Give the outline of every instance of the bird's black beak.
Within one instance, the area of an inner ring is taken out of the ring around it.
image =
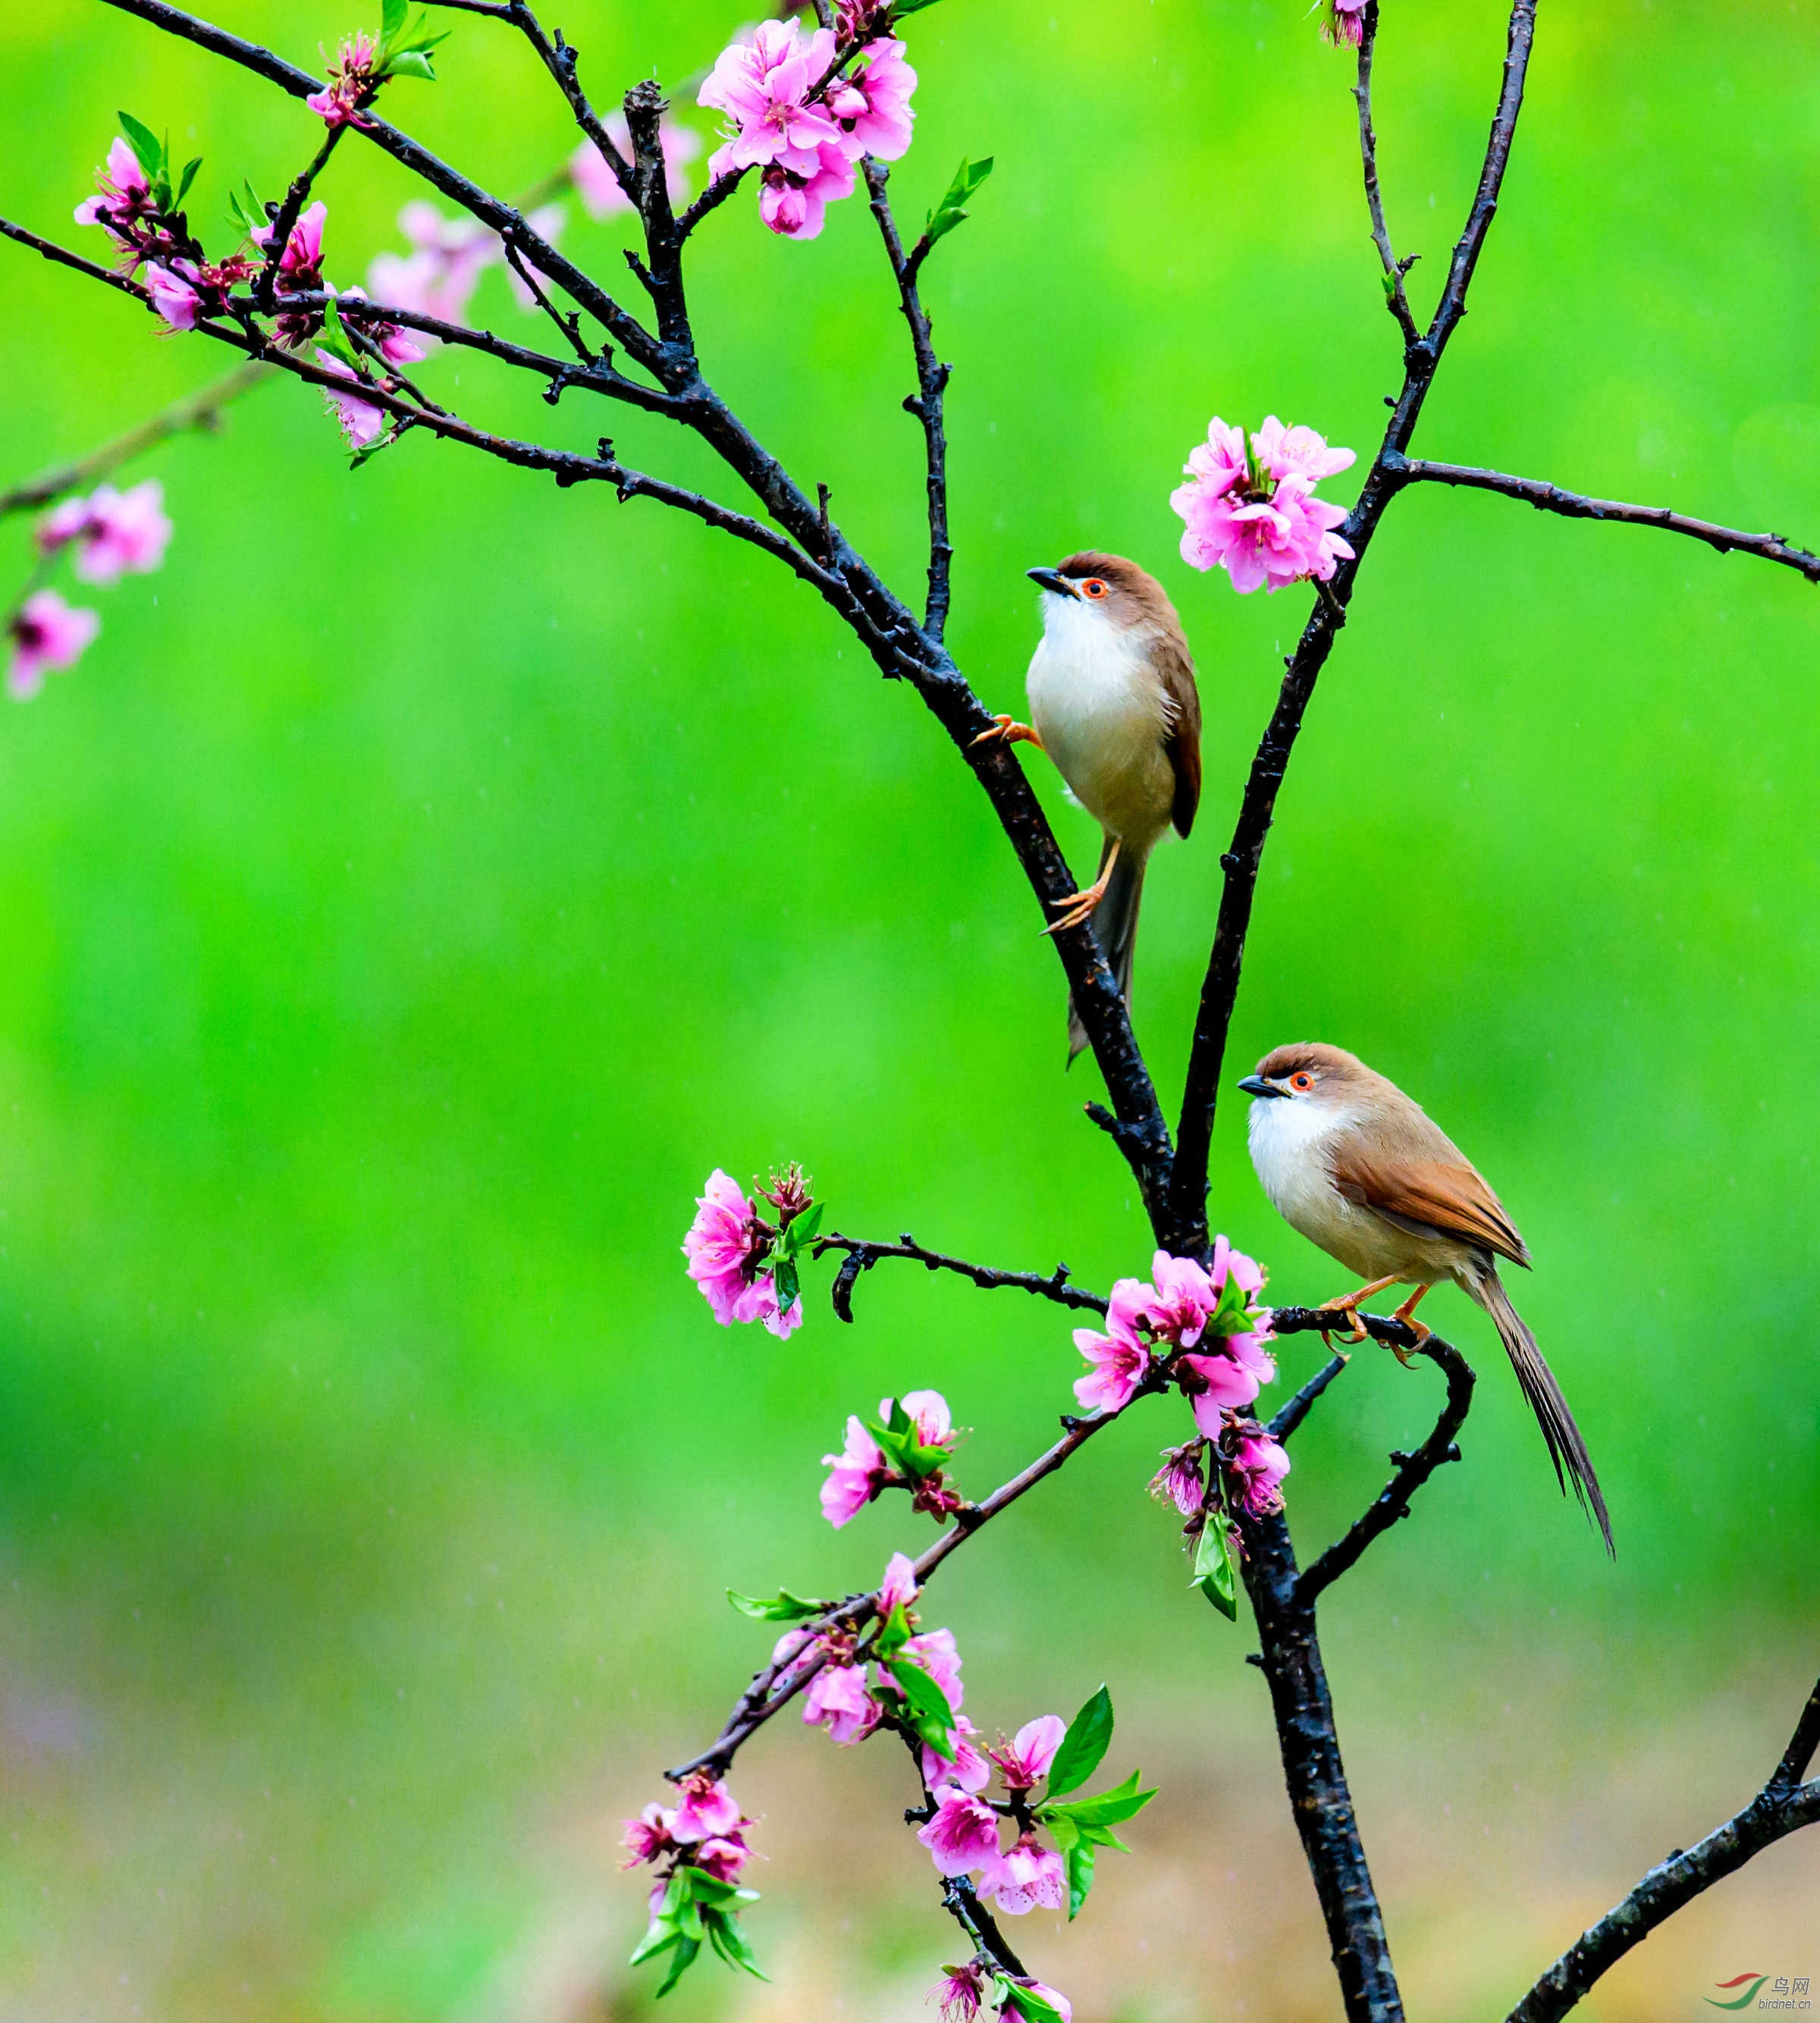
[[[1240,1090],[1255,1098],[1280,1098],[1287,1093],[1263,1076],[1254,1074],[1241,1078],[1236,1085]]]
[[[1038,568],[1026,571],[1028,577],[1045,589],[1061,595],[1076,597],[1078,594],[1074,584],[1058,570],[1052,568]]]

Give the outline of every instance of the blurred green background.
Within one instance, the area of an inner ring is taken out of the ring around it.
[[[676,1249],[701,1180],[800,1157],[840,1226],[1104,1284],[1148,1256],[1141,1215],[1064,1072],[1063,991],[985,803],[915,701],[764,558],[650,506],[551,485],[418,440],[352,477],[313,395],[271,386],[129,474],[159,476],[178,527],[167,567],[101,596],[96,649],[39,699],[0,712],[0,2017],[449,2023],[639,2019],[652,1978],[623,1968],[643,1891],[614,1871],[618,1819],[705,1739],[768,1640],[721,1602],[727,1586],[867,1584],[921,1536],[899,1503],[833,1534],[819,1520],[818,1458],[882,1391],[933,1385],[975,1429],[959,1476],[975,1493],[1049,1438],[1078,1366],[1064,1315],[920,1274],[874,1275],[845,1330],[812,1298],[789,1344],[712,1325]],[[1451,1293],[1432,1315],[1484,1369],[1465,1465],[1380,1547],[1324,1613],[1346,1751],[1413,2014],[1499,2014],[1585,1921],[1754,1790],[1816,1670],[1817,593],[1791,573],[1505,502],[1412,495],[1394,510],[1316,701],[1265,868],[1228,1081],[1266,1047],[1319,1036],[1353,1047],[1421,1099],[1488,1169],[1538,1260],[1519,1300],[1569,1393],[1602,1470],[1620,1558],[1559,1497],[1483,1319]],[[1019,702],[1035,630],[1027,569],[1090,541],[1140,557],[1176,596],[1196,649],[1207,711],[1208,790],[1196,836],[1159,858],[1138,963],[1137,1022],[1172,1108],[1218,892],[1217,866],[1251,748],[1309,601],[1243,599],[1177,560],[1167,496],[1211,412],[1376,441],[1397,357],[1365,236],[1349,65],[1295,0],[954,1],[911,23],[917,141],[893,177],[919,218],[965,153],[998,170],[928,280],[942,354],[954,361],[953,646],[994,707]],[[1545,7],[1503,210],[1418,448],[1820,537],[1815,278],[1820,30],[1811,7],[1591,0]],[[1121,1712],[1119,1763],[1162,1775],[1130,1856],[1067,1929],[1025,1921],[1027,1956],[1078,2016],[1296,2019],[1337,2013],[1246,1630],[1187,1590],[1170,1518],[1142,1493],[1174,1409],[1129,1421],[943,1572],[929,1619],[962,1641],[971,1710],[988,1729],[1071,1708],[1103,1677]],[[774,240],[742,193],[700,237],[694,296],[710,369],[901,587],[919,576],[918,439],[901,328],[869,218],[839,207],[819,241]],[[668,2007],[679,2020],[909,2018],[952,1954],[900,1768],[780,1723],[742,1758],[736,1787],[768,1857],[751,1924],[772,1985],[705,1967]],[[300,107],[174,41],[79,0],[0,16],[1,205],[64,240],[123,104],[207,157],[193,214],[217,226],[229,177],[278,188],[320,130]],[[6,249],[1,482],[92,446],[232,362]],[[1503,11],[1489,0],[1390,0],[1378,66],[1386,196],[1425,310],[1474,181],[1496,87]],[[1644,1948],[1586,2007],[1657,2023],[1745,1969],[1820,1974],[1820,1842],[1788,1842]],[[443,83],[397,87],[398,118],[496,189],[534,182],[573,141],[547,80],[491,24],[452,16]],[[1305,1549],[1372,1494],[1437,1402],[1432,1374],[1369,1352],[1295,1447],[1288,1488]],[[597,97],[709,60],[740,10],[573,0],[562,24]],[[475,359],[443,357],[423,376],[478,419],[712,478],[688,444],[572,395],[555,412]],[[1218,1224],[1269,1263],[1280,1297],[1338,1291],[1335,1271],[1274,1217],[1243,1146],[1243,1102],[1222,1103],[1213,1165]],[[404,178],[357,142],[324,184],[328,273],[342,286],[398,241]],[[242,0],[231,24],[312,63],[357,16]],[[621,273],[612,230],[572,211],[565,245]],[[1031,759],[1077,865],[1088,821]],[[476,315],[530,327],[490,276]],[[28,529],[0,528],[0,566],[23,578]]]

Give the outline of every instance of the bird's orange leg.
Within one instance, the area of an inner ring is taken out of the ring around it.
[[[1430,1337],[1434,1330],[1413,1319],[1414,1309],[1431,1286],[1425,1284],[1418,1286],[1408,1299],[1396,1309],[1393,1317],[1408,1326],[1415,1336],[1417,1348]],[[1391,1344],[1393,1352],[1404,1367],[1412,1367],[1414,1352],[1406,1350],[1397,1344]]]
[[[982,733],[971,742],[975,746],[1000,740],[1009,744],[1020,741],[1029,742],[1040,750],[1045,749],[1040,735],[1035,729],[1016,720],[1009,715],[1000,714],[996,716],[994,727]]]
[[[1120,839],[1114,838],[1103,869],[1093,885],[1075,892],[1064,900],[1049,902],[1065,908],[1060,917],[1042,931],[1050,935],[1079,925],[1089,919],[1104,897],[1121,848]]]
[[[1339,1338],[1344,1342],[1355,1344],[1368,1339],[1368,1332],[1359,1321],[1356,1309],[1361,1302],[1397,1282],[1394,1275],[1375,1281],[1352,1293],[1323,1303],[1316,1311],[1330,1311],[1346,1315],[1352,1322],[1352,1331]],[[1324,1343],[1331,1350],[1333,1344],[1327,1330],[1322,1330]]]

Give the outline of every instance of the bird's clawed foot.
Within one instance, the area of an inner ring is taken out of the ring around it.
[[[1396,1309],[1393,1317],[1410,1329],[1416,1338],[1415,1348],[1408,1350],[1395,1344],[1390,1344],[1393,1353],[1404,1368],[1413,1367],[1415,1355],[1433,1333],[1433,1330],[1413,1318],[1415,1308],[1430,1287],[1423,1284],[1419,1286],[1408,1299]]]
[[[1009,714],[999,714],[995,717],[994,727],[982,733],[972,741],[974,746],[1002,741],[1007,744],[1020,742],[1028,742],[1040,750],[1044,749],[1041,737],[1035,729],[1016,720]]]
[[[1355,1345],[1368,1339],[1368,1333],[1357,1315],[1357,1308],[1364,1300],[1397,1282],[1393,1278],[1384,1278],[1359,1289],[1353,1293],[1324,1302],[1316,1311],[1345,1314],[1351,1322],[1351,1332],[1338,1337],[1344,1344]],[[1327,1330],[1322,1330],[1324,1343],[1331,1349],[1333,1343]]]
[[[1078,926],[1089,919],[1105,896],[1119,854],[1119,843],[1115,840],[1095,883],[1061,900],[1048,902],[1064,909],[1060,917],[1042,932],[1050,936]]]

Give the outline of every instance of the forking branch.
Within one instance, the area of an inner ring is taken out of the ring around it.
[[[342,297],[338,309],[371,364],[372,327],[391,321],[540,378],[551,401],[574,389],[674,421],[711,448],[759,509],[749,513],[621,462],[609,441],[595,457],[496,435],[428,402],[402,379],[361,372],[357,396],[394,424],[551,476],[560,486],[595,481],[672,507],[772,555],[828,602],[885,675],[914,686],[979,781],[1045,916],[1076,889],[1045,816],[1011,752],[978,738],[994,722],[944,646],[950,563],[943,400],[947,382],[917,285],[933,231],[906,251],[887,195],[887,168],[869,154],[862,170],[910,336],[917,390],[904,404],[922,426],[928,536],[926,598],[921,620],[829,518],[826,487],[811,496],[713,390],[699,359],[683,277],[687,240],[738,186],[745,170],[722,173],[680,217],[672,210],[658,126],[664,101],[655,83],[637,86],[624,99],[630,155],[618,148],[580,84],[577,53],[520,0],[431,0],[518,31],[636,211],[645,249],[631,264],[650,306],[635,314],[500,200],[377,115],[365,113],[354,130],[498,236],[516,270],[578,357],[570,361],[427,316]],[[1342,534],[1354,553],[1317,593],[1250,770],[1232,830],[1174,1145],[1117,984],[1089,926],[1052,936],[1112,1102],[1089,1107],[1131,1166],[1158,1244],[1177,1258],[1208,1254],[1207,1167],[1217,1099],[1262,860],[1281,785],[1320,675],[1342,626],[1371,538],[1394,498],[1422,481],[1492,490],[1561,514],[1653,526],[1820,576],[1820,559],[1773,535],[1748,535],[1662,510],[1583,497],[1536,481],[1411,458],[1408,445],[1468,294],[1496,209],[1518,124],[1534,35],[1536,0],[1514,0],[1509,16],[1503,79],[1474,197],[1426,330],[1412,309],[1379,188],[1371,88],[1379,9],[1367,0],[1355,89],[1365,196],[1388,305],[1404,338],[1402,388]],[[1350,1530],[1302,1571],[1280,1514],[1244,1518],[1243,1574],[1253,1605],[1288,1785],[1351,2023],[1395,2023],[1403,2010],[1346,1780],[1315,1624],[1318,1596],[1412,1508],[1413,1495],[1449,1459],[1470,1403],[1473,1373],[1450,1346],[1382,1316],[1360,1317],[1375,1341],[1425,1354],[1445,1371],[1448,1396],[1433,1430]],[[1613,1959],[1678,1905],[1820,1811],[1816,1786],[1800,1783],[1820,1734],[1820,1688],[1781,1765],[1753,1805],[1694,1849],[1664,1864],[1551,1970],[1512,2018],[1529,2023],[1564,2014]],[[336,128],[288,190],[254,285],[195,326],[203,337],[335,395],[350,383],[272,339],[259,324],[275,307],[326,315],[325,294],[278,287],[285,240],[335,146]],[[919,1247],[907,1235],[895,1244],[829,1235],[815,1251],[841,1253],[833,1304],[845,1320],[858,1277],[889,1258],[1097,1313],[1108,1303],[1053,1274],[1001,1271]],[[1160,1363],[1119,1409],[1064,1419],[1064,1435],[981,1503],[964,1505],[911,1569],[919,1587],[968,1538],[1060,1469],[1112,1418],[1171,1381]],[[299,100],[319,90],[319,81],[272,53],[159,0],[108,0],[108,4],[259,75]],[[774,1664],[755,1677],[716,1742],[670,1775],[723,1771],[742,1745],[809,1685],[815,1664]],[[1023,1970],[963,1876],[945,1886],[947,1906],[983,1949],[1014,1974]],[[146,305],[146,288],[14,225],[0,226],[16,242]],[[1268,1431],[1287,1440],[1344,1366],[1334,1359],[1280,1410]],[[809,1626],[818,1632],[857,1633],[879,1613],[870,1593],[829,1606]],[[1275,1322],[1283,1337],[1334,1324],[1317,1309],[1282,1309]],[[634,378],[581,335],[585,314],[643,378]]]

